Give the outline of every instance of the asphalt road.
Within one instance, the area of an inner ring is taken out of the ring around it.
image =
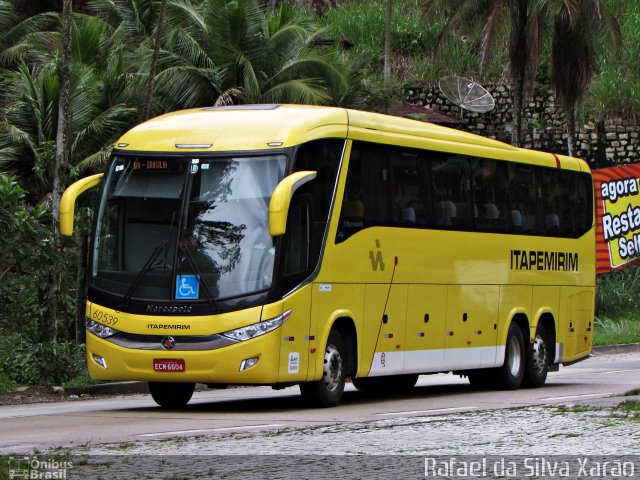
[[[444,374],[421,376],[416,388],[411,393],[392,395],[362,394],[348,384],[342,403],[338,407],[329,409],[309,409],[302,403],[297,386],[278,391],[266,387],[236,388],[196,392],[190,404],[183,411],[167,411],[159,409],[148,395],[133,395],[45,404],[0,406],[0,454],[26,453],[57,447],[76,447],[122,442],[142,442],[180,437],[203,436],[226,432],[261,432],[291,428],[337,425],[341,427],[386,419],[396,419],[542,405],[570,405],[586,403],[605,406],[618,404],[625,393],[640,386],[640,352],[599,354],[585,361],[550,374],[545,388],[513,391],[478,391],[471,388],[466,379]]]

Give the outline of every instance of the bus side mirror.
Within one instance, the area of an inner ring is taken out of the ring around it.
[[[99,184],[103,174],[96,174],[77,181],[68,187],[63,194],[60,201],[59,214],[59,223],[60,233],[65,236],[71,236],[73,232],[75,205],[77,198],[84,192],[89,189],[93,188]]]
[[[317,172],[313,171],[301,171],[292,174],[283,179],[276,187],[272,194],[269,207],[269,234],[274,237],[285,234],[288,213],[292,197],[294,193],[299,187],[312,180],[316,177]]]

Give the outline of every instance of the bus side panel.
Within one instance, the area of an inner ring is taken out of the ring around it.
[[[511,322],[515,315],[520,314],[525,315],[531,326],[532,320],[531,316],[532,296],[532,287],[528,285],[504,285],[500,287],[500,300],[499,307],[497,332],[498,345],[505,346],[507,334]],[[530,332],[522,332],[525,338],[525,342],[529,341]],[[503,363],[504,358],[499,358],[499,364]]]
[[[362,351],[363,334],[363,318],[365,291],[365,285],[332,283],[325,282],[312,284],[311,322],[310,335],[315,338],[315,353],[309,356],[309,369],[307,377],[309,381],[318,380],[322,377],[323,367],[323,354],[330,331],[336,320],[342,317],[350,318],[355,325],[357,340],[357,352]],[[360,355],[357,360],[359,371],[363,366],[363,360]],[[368,370],[371,358],[364,361]]]
[[[497,286],[491,285],[449,285],[448,290],[445,341],[445,364],[448,369],[459,369],[492,367],[496,365],[497,350],[496,345],[496,331],[493,327],[497,321],[496,307],[499,297],[499,290]]]
[[[561,287],[560,314],[558,339],[562,346],[562,362],[568,362],[582,358],[590,353],[592,346],[594,291],[594,287]]]
[[[280,334],[281,345],[280,350],[279,375],[279,382],[305,381],[307,377],[309,364],[309,351],[311,347],[315,347],[315,341],[311,341],[309,334],[310,328],[311,294],[312,286],[309,284],[284,299],[284,312],[291,310],[291,316],[283,325]]]
[[[407,321],[405,337],[405,373],[437,372],[444,366],[444,338],[445,334],[447,287],[443,285],[408,285],[407,312]]]
[[[369,341],[364,345],[362,357],[364,362],[368,362],[371,367],[369,375],[374,376],[396,375],[404,373],[405,346],[404,341],[406,326],[407,284],[367,284],[365,298],[365,317],[364,326],[365,338]]]

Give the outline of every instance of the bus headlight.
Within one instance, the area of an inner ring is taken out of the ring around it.
[[[88,331],[101,338],[107,338],[119,333],[119,330],[109,327],[89,319],[85,317],[85,326]]]
[[[239,342],[248,340],[268,333],[278,328],[288,319],[291,314],[291,310],[289,310],[280,315],[272,319],[264,321],[251,325],[222,333],[220,335]]]

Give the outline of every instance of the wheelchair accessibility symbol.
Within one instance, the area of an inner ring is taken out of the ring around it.
[[[179,300],[194,299],[199,299],[199,281],[197,275],[177,275],[175,298]]]

